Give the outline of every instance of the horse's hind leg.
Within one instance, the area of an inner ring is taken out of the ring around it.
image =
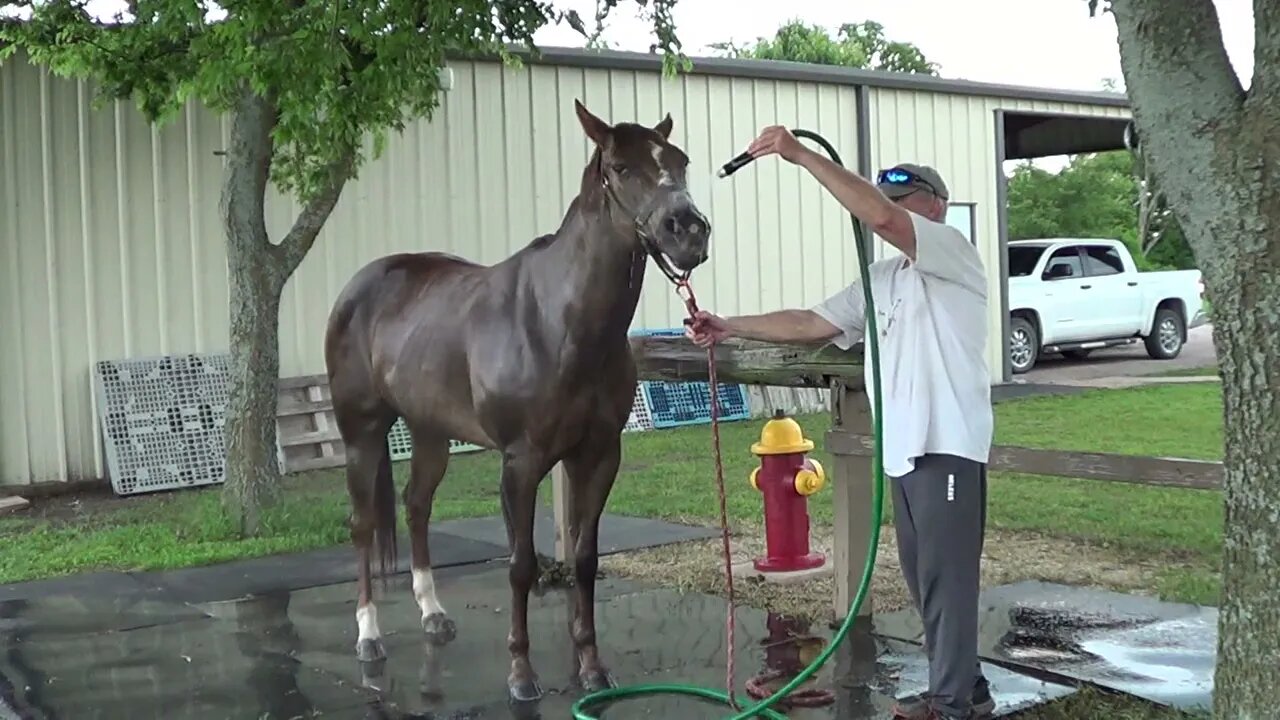
[[[596,635],[594,607],[598,561],[598,533],[600,518],[619,469],[621,454],[621,440],[617,434],[601,432],[580,445],[577,451],[564,459],[566,477],[571,489],[569,532],[575,565],[575,604],[571,632],[577,656],[579,681],[587,691],[592,692],[614,686],[613,680],[599,657]]]
[[[434,495],[447,469],[449,458],[449,439],[444,436],[418,431],[414,433],[410,480],[404,492],[412,551],[411,569],[413,594],[422,612],[422,626],[428,640],[437,644],[447,643],[454,639],[457,625],[447,615],[437,596],[429,553],[428,530]]]
[[[396,512],[393,481],[386,435],[396,418],[388,409],[382,416],[368,416],[355,420],[339,415],[339,424],[343,434],[347,464],[347,486],[351,507],[350,534],[357,553],[357,603],[356,616],[358,635],[356,646],[357,659],[363,662],[374,662],[385,657],[372,589],[371,574],[371,557],[376,539],[384,575],[394,570]]]
[[[538,484],[551,468],[551,463],[536,450],[526,446],[519,448],[509,448],[504,451],[501,486],[504,512],[507,522],[511,548],[509,577],[512,594],[512,604],[508,645],[511,656],[511,671],[507,682],[511,699],[520,702],[528,702],[540,699],[542,692],[529,658],[528,609],[528,597],[539,572],[533,542],[533,526]]]

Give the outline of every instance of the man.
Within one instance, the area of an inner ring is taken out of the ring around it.
[[[903,163],[881,173],[876,186],[802,145],[786,128],[767,127],[747,150],[755,157],[774,154],[807,170],[846,208],[902,254],[873,263],[869,269],[881,355],[885,472],[891,479],[899,557],[905,581],[923,621],[930,662],[928,693],[897,701],[895,717],[963,719],[989,716],[995,707],[977,657],[977,608],[980,558],[985,530],[986,466],[992,434],[989,372],[985,360],[987,333],[987,277],[977,249],[958,231],[944,223],[949,191],[937,172],[928,167]],[[790,309],[758,315],[722,318],[707,312],[699,313],[685,333],[702,347],[732,336],[787,344],[829,341],[846,350],[864,337],[865,304],[860,282],[855,282],[811,309]],[[871,388],[870,362],[867,358],[867,385]]]

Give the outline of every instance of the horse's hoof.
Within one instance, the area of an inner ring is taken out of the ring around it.
[[[386,658],[386,651],[381,639],[377,638],[371,639],[362,639],[357,642],[356,647],[356,656],[358,661],[365,663],[377,662]]]
[[[583,689],[588,693],[592,693],[617,687],[615,680],[607,670],[603,668],[596,668],[589,670],[585,670],[579,674],[579,681]]]
[[[511,701],[517,703],[529,703],[539,701],[543,695],[543,691],[536,678],[521,678],[513,677],[509,679],[509,693]]]
[[[451,642],[456,638],[457,628],[455,621],[443,613],[434,613],[422,618],[422,627],[427,640],[433,644],[440,645]]]
[[[360,662],[361,676],[361,680],[362,686],[377,691],[383,691],[383,681],[385,677],[386,662],[385,658],[381,660],[369,662]]]

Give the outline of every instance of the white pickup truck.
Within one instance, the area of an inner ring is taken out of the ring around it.
[[[1008,294],[1010,313],[1010,360],[1013,374],[1023,373],[1031,369],[1043,353],[1061,353],[1070,359],[1082,359],[1095,349],[1143,341],[1151,358],[1172,359],[1179,354],[1190,329],[1208,321],[1203,306],[1203,285],[1198,270],[1139,272],[1126,245],[1119,240],[1099,239],[1050,238],[1008,242]]]

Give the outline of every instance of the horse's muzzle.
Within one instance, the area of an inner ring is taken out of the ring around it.
[[[706,261],[709,256],[709,242],[711,227],[705,216],[692,205],[688,205],[674,209],[662,219],[658,242],[659,250],[682,270],[692,270]]]

